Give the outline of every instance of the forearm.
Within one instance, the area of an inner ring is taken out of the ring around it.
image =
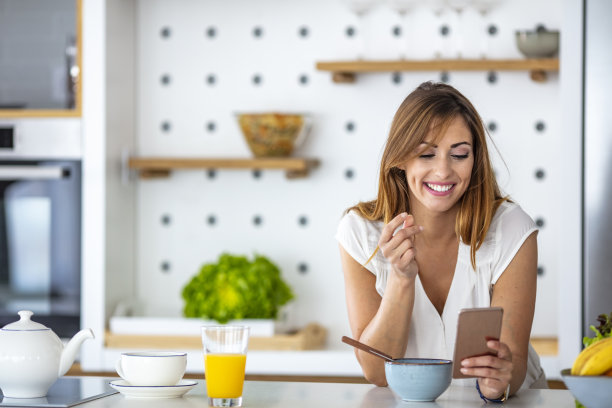
[[[387,285],[378,311],[363,331],[359,337],[360,341],[384,352],[395,358],[403,357],[407,346],[410,321],[414,303],[414,279],[408,279],[391,272],[387,281]],[[357,350],[357,358],[362,368],[364,375],[368,381],[380,386],[387,386],[384,368],[384,360],[365,352]]]

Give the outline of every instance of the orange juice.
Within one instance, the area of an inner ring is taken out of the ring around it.
[[[213,398],[237,398],[242,396],[245,373],[246,354],[205,354],[205,374],[208,397]]]

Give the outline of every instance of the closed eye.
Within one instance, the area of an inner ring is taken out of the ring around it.
[[[453,156],[453,158],[462,160],[463,159],[467,159],[469,156],[469,154],[466,154],[462,155],[451,155],[452,158]]]
[[[423,154],[418,157],[422,158],[432,158],[436,155],[432,154]]]

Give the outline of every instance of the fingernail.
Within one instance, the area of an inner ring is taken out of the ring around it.
[[[466,368],[462,368],[459,370],[463,373],[467,373],[468,369]]]
[[[422,231],[424,230],[424,227],[423,226],[419,226],[419,230]]]

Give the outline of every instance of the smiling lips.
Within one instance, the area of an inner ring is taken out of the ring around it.
[[[424,185],[429,192],[434,195],[439,196],[444,196],[450,194],[454,188],[456,184],[450,183],[441,183],[443,184],[435,183],[425,182]]]

